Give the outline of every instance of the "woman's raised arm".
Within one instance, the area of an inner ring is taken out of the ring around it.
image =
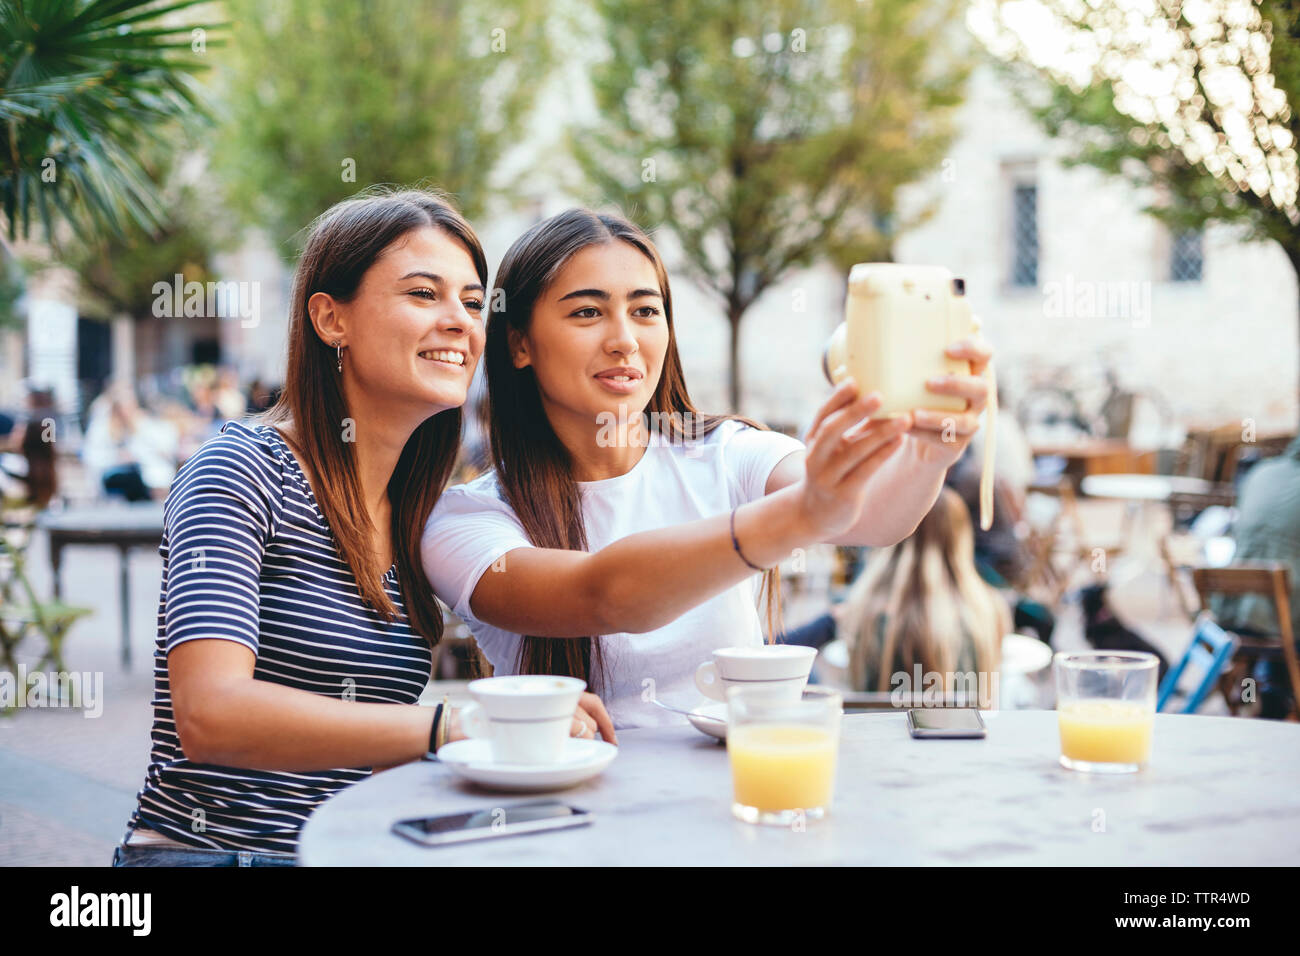
[[[627,536],[594,553],[522,547],[508,552],[480,577],[471,596],[471,610],[478,619],[508,631],[546,637],[576,637],[619,632],[642,633],[662,627],[699,604],[755,573],[733,548],[729,514]],[[842,382],[819,413],[820,426],[809,443],[803,480],[741,507],[735,513],[735,535],[746,560],[763,568],[776,565],[796,549],[840,533],[857,519],[868,479],[899,446],[906,420],[871,421],[868,417],[880,404],[877,396],[858,397],[855,383]]]

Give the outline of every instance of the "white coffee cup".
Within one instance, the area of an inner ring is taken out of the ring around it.
[[[817,652],[811,647],[778,644],[723,648],[713,651],[712,661],[704,662],[696,670],[695,681],[700,693],[715,700],[725,701],[727,689],[734,686],[754,687],[763,686],[784,697],[797,700],[805,687]]]
[[[577,678],[546,675],[515,675],[480,679],[470,682],[466,689],[475,700],[460,711],[461,728],[468,737],[489,739],[494,762],[533,765],[554,763],[560,759],[573,722],[575,710],[587,683]]]

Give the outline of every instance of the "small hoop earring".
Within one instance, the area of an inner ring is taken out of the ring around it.
[[[342,371],[342,361],[341,354],[342,348],[338,340],[334,340],[331,344],[336,347],[337,353],[337,369],[340,374]]]

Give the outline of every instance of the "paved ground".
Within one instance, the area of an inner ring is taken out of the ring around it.
[[[20,709],[8,718],[0,717],[0,865],[108,865],[132,808],[148,762],[151,715],[151,664],[161,564],[156,552],[140,550],[131,559],[132,645],[135,662],[132,672],[123,672],[119,662],[119,613],[116,552],[101,549],[69,547],[64,556],[64,593],[67,600],[96,608],[95,614],[77,624],[66,645],[66,665],[75,670],[103,676],[102,714],[91,720],[75,709]],[[1190,630],[1154,569],[1124,581],[1117,566],[1112,598],[1120,616],[1172,656],[1182,652]],[[1084,646],[1077,606],[1068,604],[1062,612],[1055,641],[1058,648]],[[1087,525],[1105,535],[1118,525],[1118,507],[1085,501]],[[48,559],[43,539],[35,541],[29,554],[29,565],[38,593],[49,593]],[[809,608],[786,616],[792,626],[809,617]],[[1224,711],[1221,700],[1212,699],[1203,710],[1208,713]],[[442,688],[429,690],[441,697]]]

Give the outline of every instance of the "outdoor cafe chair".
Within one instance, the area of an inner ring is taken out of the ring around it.
[[[1200,567],[1193,569],[1192,576],[1203,610],[1209,611],[1211,595],[1259,595],[1272,602],[1279,633],[1262,637],[1238,634],[1239,643],[1230,671],[1221,678],[1230,711],[1235,715],[1240,705],[1239,687],[1243,677],[1252,672],[1257,661],[1284,662],[1293,697],[1293,715],[1300,720],[1300,664],[1297,660],[1290,599],[1289,568],[1281,562],[1244,562],[1233,566],[1220,568]]]
[[[24,549],[10,541],[8,533],[0,533],[0,557],[4,570],[4,580],[0,582],[0,666],[17,676],[17,647],[34,631],[43,637],[44,645],[35,669],[39,670],[49,665],[58,673],[66,670],[62,652],[63,643],[72,625],[80,618],[93,613],[92,609],[68,605],[59,600],[39,601],[26,574]]]
[[[1179,528],[1189,517],[1197,515],[1212,507],[1231,508],[1235,503],[1235,491],[1231,485],[1218,485],[1208,492],[1172,492],[1168,500],[1173,526],[1160,538],[1159,547],[1161,559],[1164,566],[1169,590],[1173,591],[1179,608],[1189,620],[1194,620],[1197,614],[1196,601],[1188,594],[1184,583],[1193,568],[1208,561],[1212,565],[1218,565],[1210,552],[1215,542],[1196,533],[1194,525],[1186,530]]]
[[[1088,537],[1078,506],[1077,496],[1071,479],[1063,476],[1056,484],[1040,483],[1029,486],[1029,491],[1058,498],[1060,507],[1044,529],[1031,529],[1027,544],[1030,554],[1029,568],[1025,574],[1025,590],[1035,589],[1045,596],[1047,605],[1056,611],[1080,567],[1092,568],[1097,549],[1105,553],[1106,563],[1101,571],[1094,571],[1094,575],[1105,579],[1109,562],[1124,553],[1128,529],[1128,514],[1118,540],[1104,544]]]
[[[1190,663],[1203,673],[1200,680],[1188,696],[1182,714],[1194,714],[1229,667],[1239,640],[1219,626],[1208,611],[1203,611],[1197,617],[1191,641],[1177,664],[1168,671],[1159,688],[1156,712],[1163,711],[1173,696],[1180,680]],[[1219,685],[1226,699],[1230,696],[1224,686]]]

